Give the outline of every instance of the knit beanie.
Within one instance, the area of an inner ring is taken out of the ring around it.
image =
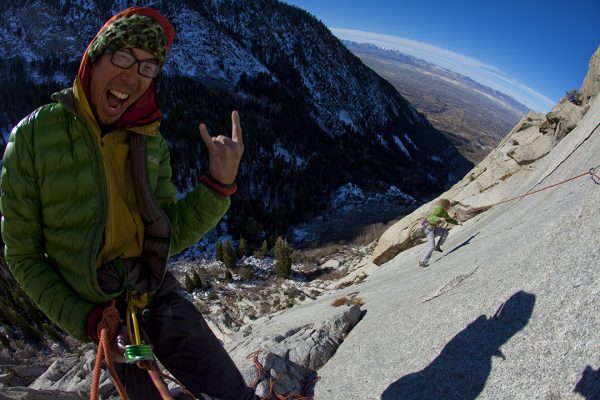
[[[156,58],[159,63],[163,63],[166,57],[166,41],[164,32],[159,22],[149,16],[134,14],[128,16],[122,17],[106,27],[97,37],[93,44],[88,48],[88,56],[93,62],[108,49],[116,50],[123,48],[138,48],[150,53]]]

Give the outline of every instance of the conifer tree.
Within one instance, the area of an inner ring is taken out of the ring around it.
[[[248,247],[247,242],[243,237],[239,239],[237,251],[238,258],[241,258],[247,254],[247,249]]]
[[[219,240],[216,245],[216,260],[222,262],[223,260],[223,246],[221,242]]]
[[[236,267],[237,259],[237,255],[230,241],[225,241],[222,246],[223,260],[224,263],[226,268],[231,269],[235,268]]]
[[[184,285],[185,288],[188,293],[192,293],[194,291],[195,287],[195,286],[192,279],[189,275],[186,274],[185,276]]]
[[[207,271],[205,267],[201,267],[196,270],[201,280],[201,288],[202,290],[206,290],[211,289],[212,285],[209,280],[209,276]]]
[[[260,253],[263,259],[267,257],[268,253],[268,244],[266,239],[264,239],[262,243],[261,249]]]
[[[254,274],[251,268],[247,267],[244,267],[240,268],[238,272],[239,272],[240,278],[242,280],[248,281],[253,279],[254,278]]]
[[[275,260],[275,264],[274,268],[277,275],[282,278],[287,279],[291,273],[291,264],[292,266],[291,253],[290,249],[288,246],[286,241],[282,238],[278,237],[276,241],[274,250]]]
[[[203,285],[203,281],[200,275],[199,274],[197,269],[194,269],[192,273],[191,282],[192,280],[193,287],[198,289],[202,289]]]

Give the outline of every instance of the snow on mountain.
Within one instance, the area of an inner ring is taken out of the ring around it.
[[[394,136],[394,141],[396,144],[407,157],[411,158],[410,152],[408,150],[402,141],[398,136]]]
[[[390,120],[390,116],[404,116],[409,124],[413,125],[416,120],[414,110],[401,110],[395,99],[389,100],[389,91],[384,81],[378,79],[373,71],[362,67],[357,77],[357,60],[331,33],[324,25],[302,10],[276,2],[244,2],[224,0],[212,2],[212,9],[218,22],[235,33],[239,37],[242,44],[250,48],[263,47],[259,52],[264,62],[271,63],[281,57],[276,53],[283,53],[287,60],[299,75],[298,79],[302,82],[313,103],[312,115],[323,129],[334,135],[344,131],[342,125],[350,126],[358,132],[365,133],[370,126],[383,126]],[[270,24],[261,23],[263,8],[269,8]],[[407,102],[403,106],[411,109]]]
[[[242,74],[252,76],[262,73],[269,73],[268,69],[263,65],[249,52],[245,48],[241,47],[230,37],[225,35],[213,24],[198,12],[190,9],[183,9],[172,16],[172,22],[177,28],[177,43],[169,57],[166,67],[166,73],[202,79],[216,80],[226,84],[232,88],[239,80]]]

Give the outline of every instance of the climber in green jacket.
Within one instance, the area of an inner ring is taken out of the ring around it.
[[[450,204],[449,200],[442,198],[439,203],[422,223],[422,229],[427,239],[427,247],[422,260],[418,262],[420,267],[428,267],[428,262],[434,250],[440,252],[444,251],[441,248],[448,235],[449,231],[442,226],[447,223],[458,225],[462,225],[462,223],[450,217],[448,211]],[[435,237],[440,237],[436,245],[435,241]]]
[[[232,112],[232,136],[212,137],[204,124],[199,124],[200,135],[208,150],[210,174],[201,177],[194,190],[179,200],[171,180],[171,168],[167,144],[159,131],[161,114],[157,101],[156,82],[175,34],[173,25],[157,11],[149,8],[131,7],[112,17],[101,29],[85,51],[73,87],[53,95],[54,103],[40,107],[20,122],[12,131],[3,157],[0,202],[6,260],[13,275],[28,295],[49,318],[81,342],[98,341],[98,326],[104,309],[114,299],[122,316],[131,310],[139,319],[143,337],[161,363],[198,398],[205,394],[224,400],[256,399],[253,390],[247,387],[237,368],[195,307],[178,293],[179,284],[166,267],[168,257],[195,243],[220,220],[230,205],[230,195],[236,191],[235,180],[244,147],[238,113]],[[147,374],[133,364],[119,364],[118,370],[130,399],[160,399]]]

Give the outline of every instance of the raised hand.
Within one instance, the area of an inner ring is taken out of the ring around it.
[[[238,170],[239,165],[244,149],[241,126],[238,111],[233,111],[231,116],[232,122],[232,133],[231,138],[223,135],[212,137],[209,133],[205,124],[201,123],[199,127],[200,134],[208,149],[210,175],[215,179],[226,185],[234,183]]]

